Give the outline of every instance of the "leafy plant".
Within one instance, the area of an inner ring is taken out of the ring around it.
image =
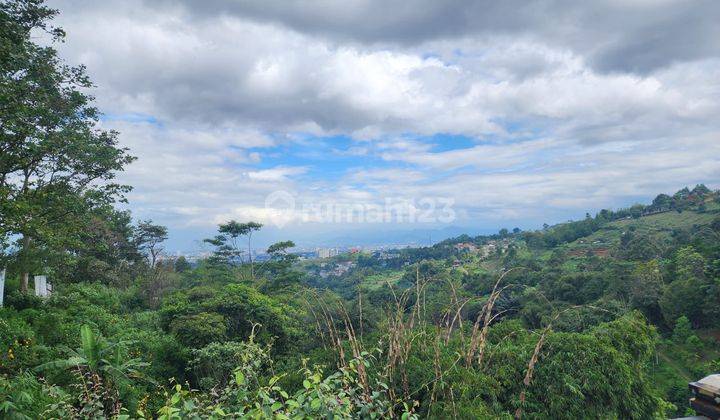
[[[82,390],[80,396],[80,404],[85,414],[99,410],[106,414],[118,414],[121,406],[120,397],[135,380],[153,381],[144,376],[139,369],[149,365],[136,358],[126,358],[126,342],[110,342],[95,334],[87,323],[80,328],[81,347],[77,349],[64,348],[67,358],[56,360],[42,364],[35,368],[36,372],[41,372],[53,369],[58,370],[73,370],[77,375],[80,382],[79,386]]]

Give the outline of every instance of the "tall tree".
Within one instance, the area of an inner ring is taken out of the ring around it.
[[[168,229],[164,226],[153,224],[152,220],[140,221],[134,231],[134,240],[138,249],[142,252],[146,253],[147,258],[151,268],[155,268],[157,259],[164,249],[162,244],[168,237]]]
[[[266,252],[270,257],[261,267],[268,263],[268,271],[271,276],[271,287],[276,288],[283,287],[298,283],[302,277],[302,273],[292,269],[293,264],[299,259],[298,255],[290,253],[289,250],[295,247],[295,243],[290,240],[275,243],[269,246]]]
[[[259,230],[263,225],[259,223],[251,221],[246,223],[240,223],[234,220],[232,220],[227,223],[219,225],[218,230],[219,234],[212,238],[206,239],[203,241],[210,244],[215,247],[215,258],[226,263],[233,264],[234,261],[238,260],[242,263],[242,259],[243,251],[239,242],[239,237],[248,236],[248,260],[250,264],[252,279],[254,275],[251,244],[252,233]]]
[[[261,229],[263,225],[259,223],[251,221],[242,225],[248,237],[248,252],[251,272],[251,276],[254,280],[254,270],[252,253],[251,242],[253,232]]]
[[[136,268],[141,268],[136,263],[142,261],[142,256],[133,239],[133,228],[131,214],[127,211],[120,211],[107,204],[77,218],[78,225],[73,226],[73,230],[78,229],[82,231],[71,243],[64,243],[62,249],[50,255],[57,255],[57,259],[52,261],[53,268],[62,268],[56,273],[62,280],[77,281],[85,281],[89,279],[116,286],[127,286],[132,280]]]
[[[712,283],[704,274],[706,261],[702,255],[695,251],[694,247],[688,246],[678,250],[675,256],[675,279],[666,286],[659,303],[668,326],[672,327],[680,316],[686,316],[697,329],[710,321],[704,318],[703,309],[707,306],[717,306],[717,302],[713,302],[714,296],[709,293]]]
[[[29,272],[28,267],[34,243],[57,244],[63,237],[77,233],[71,220],[94,206],[111,203],[130,189],[112,182],[116,172],[135,159],[117,145],[117,133],[97,129],[98,112],[85,90],[92,86],[83,66],[72,67],[65,64],[52,46],[39,46],[30,35],[34,31],[46,31],[56,43],[63,40],[64,32],[48,23],[58,12],[45,6],[41,0],[12,0],[0,3],[0,103],[0,227],[1,236],[19,237],[18,248],[22,268],[21,289],[27,291]]]
[[[630,285],[629,295],[631,304],[642,311],[648,318],[657,323],[662,322],[662,314],[659,306],[659,302],[663,292],[664,283],[661,271],[660,266],[657,260],[652,260],[646,263],[639,263],[636,267],[632,274]]]

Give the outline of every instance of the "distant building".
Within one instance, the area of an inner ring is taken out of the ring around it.
[[[473,244],[468,242],[463,242],[465,243],[460,243],[455,245],[455,249],[459,251],[475,252],[477,251],[477,247]]]
[[[339,254],[339,250],[336,248],[320,248],[318,249],[317,250],[317,257],[320,258],[328,258],[336,256]]]
[[[508,249],[509,245],[509,241],[505,239],[500,241],[491,241],[484,245],[479,248],[479,254],[482,258],[486,258],[499,253],[504,253]]]

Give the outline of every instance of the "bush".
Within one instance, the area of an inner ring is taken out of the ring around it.
[[[28,293],[23,293],[19,291],[11,291],[5,298],[5,304],[18,310],[29,309],[35,309],[40,308],[43,302],[43,299],[32,294]]]
[[[54,386],[50,386],[40,381],[34,376],[28,373],[23,373],[17,376],[10,378],[0,375],[0,417],[8,419],[72,418],[72,408],[70,404],[71,397],[59,388]]]
[[[225,341],[227,329],[224,316],[215,313],[202,312],[197,314],[183,316],[171,321],[170,328],[180,342],[188,347],[197,348],[205,346],[211,342],[220,341]]]
[[[29,325],[20,318],[16,312],[9,309],[0,310],[0,373],[15,373],[24,368],[32,367],[36,360],[34,349],[35,343],[35,336],[34,332]]]
[[[280,418],[291,419],[324,418],[346,419],[357,418],[382,418],[389,417],[391,405],[386,392],[387,387],[378,382],[364,382],[362,373],[371,366],[365,355],[351,361],[348,366],[326,377],[321,369],[303,368],[303,387],[292,395],[277,385],[280,377],[274,376],[263,383],[256,381],[259,366],[255,363],[256,357],[249,358],[250,364],[241,364],[233,373],[233,378],[225,388],[219,392],[219,396],[211,401],[201,395],[183,389],[181,385],[176,386],[172,394],[166,394],[166,404],[157,412],[161,418]],[[266,351],[252,343],[247,343],[246,354],[260,354]],[[402,419],[416,419],[410,412],[410,407],[406,407]]]
[[[677,319],[673,332],[672,338],[674,342],[680,344],[685,343],[688,338],[692,335],[691,325],[689,320],[686,316],[682,316]]]
[[[78,283],[68,285],[62,288],[60,293],[53,294],[48,302],[51,306],[64,309],[87,305],[99,306],[113,312],[119,312],[121,308],[120,292],[116,289],[99,284]]]
[[[246,380],[257,381],[257,374],[266,371],[272,362],[268,355],[268,351],[252,343],[238,342],[226,342],[224,343],[212,343],[203,348],[192,351],[192,358],[188,365],[201,389],[209,389],[215,387],[223,388],[227,385],[234,369],[239,366],[248,366],[253,367],[245,372]]]

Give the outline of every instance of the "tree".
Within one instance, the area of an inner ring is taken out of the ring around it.
[[[672,338],[676,343],[680,344],[684,344],[688,338],[692,335],[692,330],[690,322],[686,316],[682,316],[677,319],[674,326]]]
[[[22,275],[21,289],[27,291],[29,275],[29,263],[33,256],[31,248],[35,242],[55,246],[67,237],[79,233],[73,220],[92,207],[119,199],[129,188],[111,182],[117,172],[134,159],[124,149],[117,147],[117,132],[97,130],[98,112],[92,104],[92,98],[83,92],[92,85],[85,73],[84,67],[72,67],[63,63],[52,46],[39,46],[33,42],[32,31],[46,31],[55,42],[63,40],[64,32],[48,23],[57,13],[36,0],[13,0],[0,3],[0,82],[0,189],[0,236],[20,236],[18,244]]]
[[[244,236],[248,236],[248,260],[250,264],[251,272],[251,277],[254,278],[251,243],[252,233],[259,230],[263,225],[259,223],[251,221],[246,223],[240,223],[232,219],[229,223],[220,224],[218,230],[219,234],[212,238],[203,241],[216,247],[215,254],[216,258],[226,263],[232,264],[234,260],[238,259],[242,262],[242,256],[243,252],[238,242],[240,237]]]
[[[53,266],[62,268],[56,272],[58,277],[66,281],[78,282],[90,279],[117,286],[127,286],[133,279],[135,263],[140,262],[142,258],[132,238],[133,234],[132,218],[128,211],[119,211],[108,205],[94,210],[83,216],[79,227],[82,230],[75,240],[65,246],[58,255],[63,257],[60,265],[58,260],[53,261]]]
[[[276,288],[298,283],[301,279],[302,273],[291,269],[294,262],[298,259],[297,255],[288,252],[289,249],[295,247],[294,241],[282,241],[271,245],[266,251],[270,256],[270,259],[264,263],[261,267],[268,265],[267,271],[272,275],[272,286]]]
[[[651,207],[658,211],[665,210],[669,209],[672,203],[672,199],[669,195],[665,194],[658,194],[653,201]]]
[[[268,247],[266,251],[273,259],[282,259],[289,255],[288,250],[296,246],[293,241],[287,240],[289,241],[283,241],[275,243]]]
[[[702,184],[697,184],[693,189],[690,194],[696,196],[700,197],[703,197],[711,193],[711,191],[706,185]]]
[[[717,305],[712,302],[713,295],[708,293],[711,283],[704,277],[705,259],[690,246],[677,250],[675,258],[675,280],[666,286],[659,303],[668,326],[674,325],[677,319],[682,316],[686,316],[694,326],[699,327],[705,322],[703,311],[706,305]]]
[[[676,276],[681,279],[686,279],[692,277],[703,278],[705,269],[706,262],[703,256],[697,252],[695,250],[691,245],[678,250],[675,257]]]
[[[138,249],[142,252],[146,253],[147,258],[151,268],[155,268],[157,259],[164,249],[162,244],[168,237],[168,229],[164,226],[153,224],[151,220],[147,220],[145,221],[141,221],[134,230],[134,240]]]
[[[181,273],[185,272],[191,269],[192,267],[191,265],[184,256],[181,256],[176,259],[174,264],[174,268],[176,272]]]
[[[187,347],[196,348],[202,347],[212,342],[220,342],[225,340],[227,331],[227,327],[223,316],[215,313],[200,312],[202,313],[182,316],[175,319],[170,323],[170,328],[180,342]]]
[[[657,321],[661,320],[660,308],[658,303],[662,295],[663,289],[663,280],[659,265],[657,260],[652,260],[646,263],[639,263],[633,272],[629,296],[632,305],[640,310],[653,321]]]
[[[252,236],[253,232],[261,229],[263,225],[259,223],[253,221],[243,224],[246,234],[248,237],[248,249],[249,257],[251,272],[251,277],[255,278],[254,277],[252,252],[251,243]]]

